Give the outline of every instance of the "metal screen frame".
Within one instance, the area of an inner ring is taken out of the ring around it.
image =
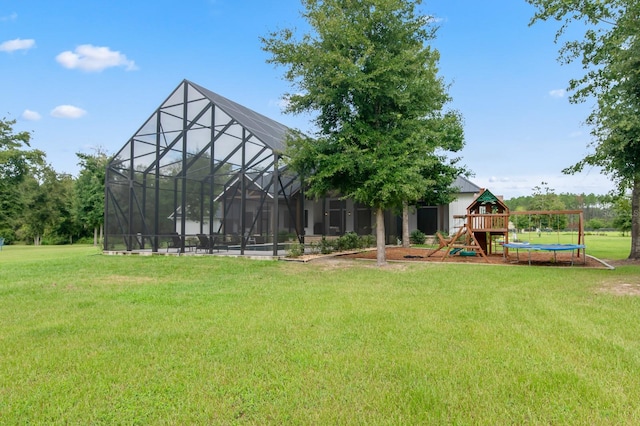
[[[117,251],[147,250],[152,252],[169,251],[180,253],[202,250],[209,253],[236,248],[244,255],[248,247],[271,244],[273,255],[277,255],[279,242],[292,235],[302,243],[304,202],[300,179],[283,166],[281,159],[286,137],[290,131],[287,127],[191,82],[185,79],[169,96],[111,160],[107,167],[105,191],[105,231],[104,250]],[[204,247],[200,236],[205,236],[209,243]]]

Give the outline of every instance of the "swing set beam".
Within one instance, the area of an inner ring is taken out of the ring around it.
[[[578,215],[578,245],[584,245],[584,214],[582,210],[536,210],[538,211],[530,210],[524,211],[512,211],[508,214],[513,215],[555,215]],[[580,250],[579,248],[577,254],[580,258]]]

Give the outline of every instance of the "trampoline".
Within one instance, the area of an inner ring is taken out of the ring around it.
[[[556,253],[559,251],[571,251],[571,266],[574,262],[574,250],[585,250],[585,245],[581,244],[541,244],[519,243],[504,243],[503,247],[517,250],[516,251],[516,255],[519,262],[519,250],[527,250],[529,253],[529,265],[531,265],[531,251],[549,251],[553,252],[554,258],[554,264],[556,261]],[[586,265],[586,253],[584,259]],[[506,259],[506,253],[505,256],[505,261]]]

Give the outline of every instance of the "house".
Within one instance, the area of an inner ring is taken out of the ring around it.
[[[305,225],[304,230],[306,236],[319,235],[341,235],[347,232],[355,232],[360,235],[375,233],[375,216],[369,207],[359,205],[351,200],[345,200],[337,198],[327,198],[317,201],[305,200]],[[458,176],[452,186],[457,187],[456,199],[448,205],[432,206],[420,204],[415,208],[410,208],[409,219],[409,231],[418,229],[428,235],[432,235],[439,231],[447,233],[455,231],[458,224],[454,217],[458,215],[464,215],[468,206],[481,189],[463,176]],[[387,210],[385,214],[385,230],[387,234],[387,243],[394,244],[402,234],[402,228],[401,217]]]
[[[150,116],[109,162],[106,173],[105,206],[105,251],[124,251],[148,250],[157,253],[170,245],[182,253],[192,248],[198,235],[207,235],[222,246],[244,253],[258,250],[275,255],[282,249],[281,243],[292,238],[302,242],[307,238],[348,233],[371,234],[374,228],[374,215],[371,209],[348,200],[328,197],[321,200],[307,200],[299,178],[282,161],[287,134],[292,130],[277,122],[185,79]],[[457,200],[445,206],[418,206],[410,216],[410,229],[419,229],[428,234],[441,230],[452,231],[454,216],[463,212],[480,188],[460,176],[454,185],[460,189]],[[398,217],[387,211],[386,216],[387,242],[394,243],[402,228]],[[176,247],[176,233],[180,244]]]

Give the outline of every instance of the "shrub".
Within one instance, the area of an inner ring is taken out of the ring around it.
[[[372,247],[376,245],[376,239],[374,235],[368,234],[360,236],[360,246],[361,248],[365,248]]]
[[[354,250],[364,248],[375,246],[376,241],[374,235],[367,235],[359,236],[354,232],[350,232],[346,234],[339,237],[339,238],[330,240],[323,236],[321,240],[317,243],[310,243],[305,245],[306,253],[317,254],[329,254],[338,251]]]
[[[0,229],[0,237],[4,238],[4,244],[7,245],[11,244],[16,240],[16,236],[14,232],[14,231],[9,228],[4,228]]]
[[[304,245],[298,242],[293,242],[295,243],[290,244],[288,249],[287,252],[287,257],[296,258],[302,256],[304,253]]]
[[[307,248],[309,253],[312,254],[316,254],[320,253],[320,245],[317,243],[315,243],[311,242],[306,245],[306,249]]]
[[[421,231],[417,229],[413,231],[412,231],[410,235],[410,243],[413,244],[424,244],[426,240],[426,235]]]
[[[355,249],[360,248],[360,240],[358,235],[354,232],[350,232],[343,235],[337,239],[336,243],[336,247],[338,251],[352,250]]]
[[[73,241],[74,244],[93,244],[94,242],[94,240],[93,236],[85,236],[87,237],[82,237],[78,239]],[[102,245],[103,241],[99,239],[98,244],[98,245]]]
[[[329,254],[336,250],[335,249],[335,244],[332,240],[328,240],[323,236],[321,240],[319,246],[321,255],[322,254]]]

